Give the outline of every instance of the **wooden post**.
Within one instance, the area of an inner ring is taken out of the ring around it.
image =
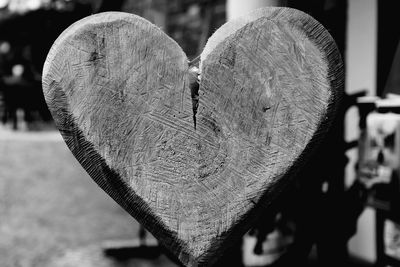
[[[226,4],[227,15],[227,19],[228,21],[242,16],[256,9],[266,7],[282,7],[286,6],[286,0],[245,0],[247,1],[239,0],[228,0]]]
[[[44,95],[57,125],[71,151],[97,184],[142,224],[186,266],[205,266],[213,264],[222,251],[243,235],[260,212],[264,212],[302,164],[327,129],[332,118],[340,95],[343,81],[342,62],[334,42],[328,32],[316,21],[305,13],[292,9],[270,8],[258,10],[240,19],[229,22],[216,31],[209,40],[201,56],[199,92],[191,92],[192,77],[186,56],[180,47],[157,27],[140,17],[126,13],[110,12],[90,16],[70,26],[56,41],[48,55],[43,72]]]

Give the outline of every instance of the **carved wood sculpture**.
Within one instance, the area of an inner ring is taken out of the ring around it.
[[[267,8],[258,10],[240,19],[226,23],[212,35],[201,55],[201,77],[198,95],[191,96],[188,60],[179,45],[154,25],[139,16],[117,12],[100,13],[80,20],[64,31],[51,48],[43,69],[43,85],[45,97],[56,124],[69,148],[96,183],[143,225],[186,266],[211,265],[225,248],[247,230],[257,214],[264,211],[282,189],[329,125],[342,90],[343,74],[341,59],[332,37],[317,21],[300,11],[286,8]]]

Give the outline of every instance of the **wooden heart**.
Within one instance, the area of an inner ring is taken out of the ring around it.
[[[229,22],[214,33],[201,56],[201,79],[198,94],[191,96],[188,59],[178,44],[151,23],[135,15],[116,12],[101,13],[80,20],[64,31],[51,48],[43,69],[43,85],[45,97],[56,124],[69,148],[96,183],[143,225],[187,266],[210,265],[229,243],[243,234],[257,214],[265,210],[296,170],[326,129],[333,115],[343,83],[342,61],[332,37],[317,21],[300,11],[284,8],[266,8],[254,12],[238,20]]]

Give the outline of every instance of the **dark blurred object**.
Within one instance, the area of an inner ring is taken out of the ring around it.
[[[50,121],[50,115],[44,102],[40,84],[42,68],[49,49],[60,33],[74,22],[93,13],[109,11],[122,11],[136,14],[145,18],[156,24],[177,41],[190,58],[194,58],[200,54],[209,36],[225,22],[225,0],[203,0],[199,1],[185,0],[68,0],[34,1],[35,6],[28,1],[23,3],[11,0],[0,8],[0,113],[3,123],[11,121],[14,129],[17,129],[17,110],[23,110],[25,121],[29,123],[36,120]],[[22,65],[24,69],[24,78],[12,77],[12,68],[17,65]]]
[[[40,118],[45,121],[51,121],[51,116],[45,104],[40,80],[30,79],[23,77],[7,76],[2,78],[4,84],[0,84],[1,89],[2,89],[4,105],[3,107],[2,122],[5,123],[11,119],[13,129],[16,130],[18,126],[18,122],[17,113],[18,109],[22,109],[24,114],[24,119],[28,124]]]
[[[202,0],[198,1],[192,0],[156,0],[140,1],[126,0],[122,7],[122,11],[133,13],[143,17],[151,21],[160,27],[180,45],[190,60],[200,54],[209,36],[226,21],[225,12],[225,0]]]
[[[0,10],[0,44],[6,44],[10,48],[0,54],[0,90],[1,100],[0,107],[3,124],[11,120],[13,129],[17,129],[18,124],[17,117],[17,111],[22,109],[24,116],[24,120],[28,123],[28,127],[34,121],[41,120],[47,122],[52,120],[44,100],[41,88],[41,74],[43,65],[48,52],[55,39],[60,35],[63,30],[77,20],[90,14],[92,10],[90,5],[78,2],[66,1],[51,1],[47,5],[39,6],[39,9],[31,11],[18,12],[18,8],[14,13],[11,8]],[[21,68],[22,70],[20,74],[13,73],[14,68]]]
[[[395,93],[399,94],[400,92],[400,42],[398,42],[396,51],[393,57],[393,60],[391,66],[390,71],[387,78],[383,93],[383,95],[385,95],[389,93]]]
[[[189,58],[193,58],[199,55],[202,51],[206,42],[213,32],[221,26],[226,21],[225,6],[225,1],[217,0],[204,0],[200,1],[186,0],[187,1],[179,0],[170,1],[169,19],[168,32],[172,38],[174,38],[182,47],[187,54]]]
[[[394,6],[394,1],[377,1],[378,9],[378,29],[377,70],[377,96],[383,96],[391,92],[400,93],[400,73],[399,75],[400,67],[400,27],[393,25],[398,25],[399,22],[398,11]]]

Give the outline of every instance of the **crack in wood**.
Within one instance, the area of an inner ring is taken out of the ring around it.
[[[189,87],[191,91],[192,106],[193,116],[194,129],[196,130],[197,118],[198,117],[196,117],[199,104],[199,96],[200,78],[199,67],[198,69],[199,62],[199,58],[201,57],[198,57],[193,60],[189,62]]]

